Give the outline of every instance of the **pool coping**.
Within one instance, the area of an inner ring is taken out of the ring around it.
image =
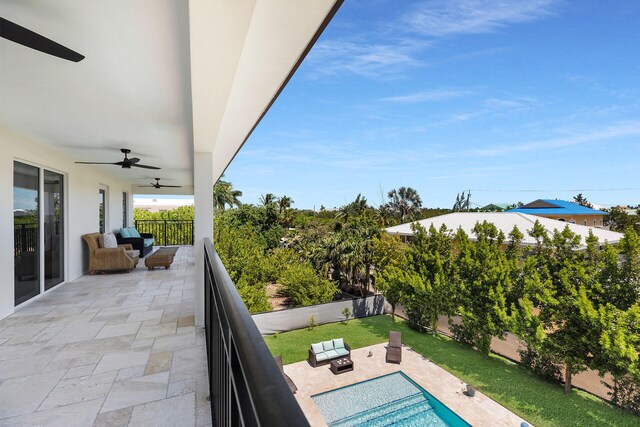
[[[326,366],[313,368],[305,361],[285,365],[284,369],[298,387],[298,391],[295,396],[312,426],[327,426],[326,422],[311,396],[361,382],[388,374],[401,371],[415,383],[472,426],[503,427],[517,427],[525,420],[502,406],[478,390],[473,398],[466,396],[463,392],[465,383],[407,346],[403,346],[403,359],[401,364],[385,363],[385,343],[375,345],[353,350],[351,356],[357,367],[354,371],[334,376]]]
[[[472,427],[470,423],[423,387],[415,381],[407,374],[401,370],[398,371],[392,372],[375,377],[322,392],[310,396],[312,400],[316,397],[364,384],[368,382],[372,382],[383,378],[395,375],[400,375],[414,387],[416,388],[417,392],[411,395],[389,401],[381,405],[349,415],[333,422],[341,421],[342,422],[350,418],[361,416],[366,413],[384,406],[388,406],[407,399],[421,395],[431,404],[431,398],[439,404],[470,427]],[[441,418],[435,407],[431,407],[436,415]],[[313,403],[317,405],[315,399]],[[322,411],[319,407],[320,412],[322,413]]]

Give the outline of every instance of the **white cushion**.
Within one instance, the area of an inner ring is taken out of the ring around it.
[[[340,356],[344,356],[349,354],[349,351],[344,348],[336,348],[334,351]]]
[[[140,257],[139,256],[139,250],[127,250],[126,253],[130,258]]]
[[[117,241],[115,235],[112,233],[104,233],[102,237],[103,242],[102,247],[105,248],[117,248]]]
[[[323,361],[328,359],[329,358],[326,353],[317,353],[316,356],[316,360],[319,361]]]
[[[312,347],[312,351],[317,355],[324,352],[322,351],[324,351],[321,343],[315,343],[310,347]]]
[[[334,350],[331,350],[327,351],[323,354],[326,354],[330,360],[331,359],[336,358],[340,356],[340,354]]]

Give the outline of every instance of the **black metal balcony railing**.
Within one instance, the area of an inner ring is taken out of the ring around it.
[[[193,245],[194,241],[194,224],[193,220],[135,220],[135,227],[139,233],[149,233],[153,234],[156,244],[164,246],[181,245]]]
[[[20,257],[25,252],[36,252],[38,243],[38,230],[37,223],[16,224],[14,226],[14,257]]]
[[[305,416],[290,390],[263,339],[209,239],[205,239],[205,269],[204,273],[205,285],[205,314],[206,344],[213,423],[218,426],[310,426]]]

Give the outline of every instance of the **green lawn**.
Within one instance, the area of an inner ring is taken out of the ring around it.
[[[320,326],[311,331],[305,329],[265,337],[265,341],[274,355],[283,354],[283,363],[287,364],[305,360],[311,343],[341,337],[354,349],[387,341],[389,329],[402,331],[403,343],[411,347],[441,367],[467,383],[474,384],[479,390],[538,427],[547,426],[630,426],[637,427],[640,423],[640,417],[620,410],[587,393],[575,390],[570,397],[564,396],[562,387],[539,379],[517,365],[496,355],[485,356],[464,345],[443,336],[436,336],[411,330],[404,321],[397,319],[393,321],[390,316],[377,316],[363,319],[351,320],[348,324],[338,323]]]

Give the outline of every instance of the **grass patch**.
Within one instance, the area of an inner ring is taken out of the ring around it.
[[[310,345],[316,342],[341,337],[353,348],[359,348],[388,341],[389,330],[401,330],[404,343],[463,381],[474,385],[482,392],[538,427],[547,426],[559,427],[572,426],[621,426],[637,427],[640,423],[640,417],[616,408],[585,392],[575,391],[569,396],[564,396],[562,387],[537,378],[526,370],[496,355],[485,356],[467,346],[443,336],[435,336],[410,329],[404,321],[399,319],[394,320],[389,316],[377,316],[367,318],[350,320],[348,324],[337,323],[318,326],[312,331],[305,329],[264,337],[273,355],[282,354],[284,364],[306,360]]]

